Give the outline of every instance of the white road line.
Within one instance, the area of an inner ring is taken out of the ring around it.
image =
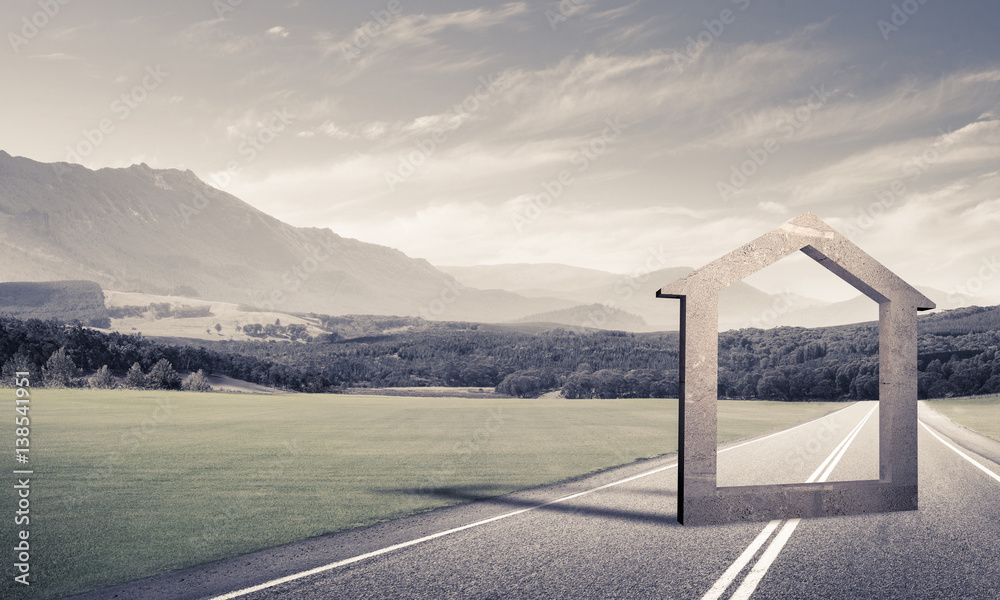
[[[785,545],[801,520],[797,518],[787,521],[730,598],[730,600],[748,600]],[[715,600],[721,596],[756,553],[780,521],[776,520],[770,522],[744,552],[723,574],[708,592],[703,596],[701,600]],[[877,402],[851,431],[832,451],[815,472],[811,474],[806,483],[826,480],[878,406]]]
[[[788,520],[765,551],[758,562],[753,566],[750,572],[729,600],[748,600],[751,596],[771,565],[779,554],[801,520],[797,518]]]
[[[861,429],[877,408],[880,406],[876,403],[859,424],[842,444],[842,446],[837,454],[835,459],[829,464],[823,474],[816,479],[807,479],[807,484],[816,481],[825,481],[829,477],[833,470],[846,451],[849,446],[861,431]]]
[[[528,512],[554,504],[563,502],[652,475],[679,466],[675,463],[666,466],[560,498],[469,524],[391,546],[339,561],[265,582],[257,585],[213,597],[207,600],[229,600],[286,583],[392,552],[462,531]],[[718,451],[723,452],[766,439],[828,417],[842,411],[836,411],[825,416],[767,436],[746,442]],[[757,548],[765,542],[771,531],[764,537]],[[747,558],[748,562],[757,549]],[[775,528],[779,522],[775,521]]]
[[[798,428],[806,426],[827,418],[854,407],[858,403],[854,403],[844,408],[838,410],[812,420],[762,437],[747,441],[718,451],[718,453],[726,452],[753,443],[765,440],[776,436],[781,435]]]
[[[573,499],[639,479],[677,467],[677,463],[674,463],[603,485],[529,507],[517,510],[479,521],[398,544],[290,575],[236,591],[213,597],[209,600],[228,600],[273,587],[313,575],[331,570],[435,539],[514,516],[529,512],[543,507]]]
[[[722,576],[702,598],[702,600],[716,600],[720,598],[735,578],[756,554],[781,522],[781,520],[774,520],[769,523],[751,543],[735,562],[726,570]]]
[[[1000,482],[1000,476],[966,454],[945,440],[936,433],[922,421],[918,421],[928,432],[946,446],[958,454],[963,458],[988,475],[999,482]]]

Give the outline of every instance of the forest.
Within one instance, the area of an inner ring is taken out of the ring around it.
[[[102,333],[78,324],[0,317],[0,362],[5,380],[21,369],[45,374],[45,366],[60,349],[72,363],[76,377],[61,378],[65,385],[84,385],[104,367],[123,386],[127,373],[137,365],[146,373],[165,368],[164,361],[179,371],[226,375],[266,386],[298,392],[340,392],[359,387],[450,386],[489,388],[513,396],[532,397],[558,389],[568,398],[676,397],[678,390],[678,333],[631,333],[546,326],[429,322],[414,318],[349,316],[324,318],[327,334],[308,339],[204,342],[150,339],[137,334]],[[878,323],[809,329],[793,327],[733,330],[719,334],[719,394],[720,398],[790,400],[853,400],[878,398]],[[918,389],[921,399],[1000,393],[1000,307],[973,307],[921,317],[919,330]]]

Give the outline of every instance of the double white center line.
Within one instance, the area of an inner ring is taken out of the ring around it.
[[[801,520],[797,518],[786,522],[732,595],[729,600],[748,600],[792,534]],[[782,522],[781,520],[773,520],[767,524],[761,532],[702,598],[702,600],[716,600],[722,596],[747,565],[752,560]],[[849,433],[806,481],[806,483],[821,482],[826,480],[867,421],[878,407],[877,402],[854,429]]]

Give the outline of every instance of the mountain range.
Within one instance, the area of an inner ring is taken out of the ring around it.
[[[209,299],[270,311],[417,316],[433,320],[458,320],[482,322],[541,321],[600,328],[639,331],[676,329],[678,320],[675,302],[655,298],[655,290],[693,270],[687,266],[629,275],[555,264],[515,264],[462,267],[433,265],[395,249],[339,236],[329,229],[293,227],[200,180],[191,170],[153,169],[145,164],[95,170],[68,163],[46,164],[0,151],[0,281],[91,280],[106,290]],[[877,305],[864,297],[833,304],[792,294],[771,295],[741,281],[727,288],[720,299],[720,329],[785,325],[818,326],[877,320]],[[936,301],[944,299],[944,293],[921,289]]]
[[[603,327],[605,321],[617,328],[635,331],[668,330],[678,328],[677,304],[671,301],[655,298],[655,290],[691,272],[687,267],[661,269],[645,273],[625,275],[558,264],[502,264],[478,266],[439,266],[441,270],[453,276],[464,285],[490,289],[495,288],[530,297],[553,297],[573,301],[589,308],[530,316],[526,319],[553,320],[570,324]],[[738,282],[725,289],[720,296],[720,330],[754,327],[764,329],[779,326],[819,327],[879,320],[877,303],[861,295],[845,301],[829,302],[792,293],[769,294],[744,282]],[[956,308],[945,293],[931,288],[920,287],[941,308]]]
[[[152,169],[143,163],[126,168],[93,170],[67,163],[46,164],[0,152],[0,245],[5,259],[0,266],[0,281],[95,280],[103,289],[193,297],[232,302],[274,310],[344,314],[350,313],[420,315],[443,320],[512,320],[536,313],[571,307],[573,302],[552,298],[528,298],[500,290],[486,291],[465,287],[424,260],[411,258],[396,249],[342,237],[328,229],[291,227],[231,195],[211,187],[189,171]]]

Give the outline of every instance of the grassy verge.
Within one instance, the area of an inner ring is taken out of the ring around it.
[[[565,400],[422,398],[337,395],[264,396],[135,391],[37,390],[31,400],[31,517],[32,587],[14,589],[12,562],[8,559],[0,589],[2,598],[51,598],[121,582],[326,533],[364,525],[447,504],[448,500],[412,491],[458,486],[477,495],[490,496],[556,481],[643,458],[677,451],[677,400],[646,399],[616,400]],[[808,403],[721,402],[719,441],[758,435],[825,414],[843,404]],[[0,430],[0,443],[10,451],[5,465],[13,471],[13,426]],[[3,502],[12,517],[16,501],[12,485],[3,485]],[[3,527],[3,546],[14,547],[14,527]],[[13,391],[0,390],[7,395],[13,408]]]
[[[927,401],[928,405],[953,421],[986,436],[1000,441],[1000,396],[993,397],[971,398],[937,399]]]

